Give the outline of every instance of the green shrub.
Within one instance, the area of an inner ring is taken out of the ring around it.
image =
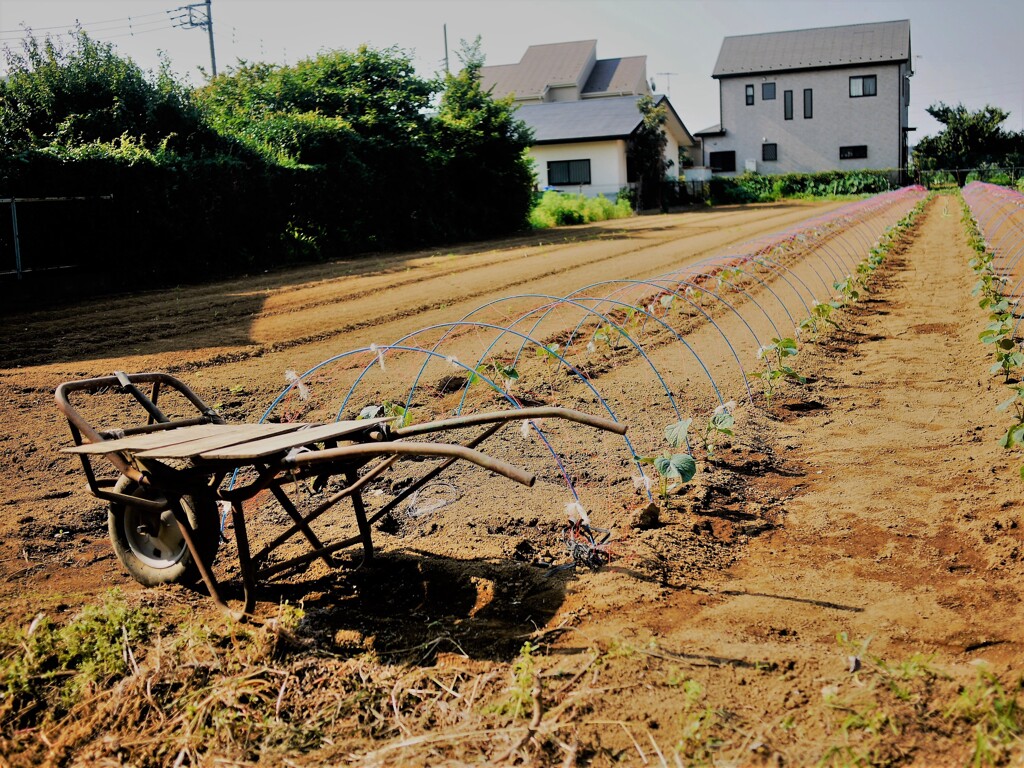
[[[893,172],[886,170],[858,170],[854,171],[834,171],[769,175],[746,173],[736,177],[713,177],[709,184],[710,198],[714,204],[772,202],[784,198],[815,198],[853,195],[876,194],[893,188]]]
[[[88,606],[69,623],[59,627],[41,614],[26,628],[8,628],[0,632],[0,723],[21,717],[49,700],[63,708],[70,707],[89,691],[131,671],[136,648],[150,635],[154,616],[150,610],[129,607],[118,589],[106,593],[102,604]]]
[[[632,216],[632,209],[628,197],[620,194],[614,203],[605,196],[587,197],[580,194],[568,194],[549,191],[542,194],[530,215],[530,224],[535,229],[587,223]]]

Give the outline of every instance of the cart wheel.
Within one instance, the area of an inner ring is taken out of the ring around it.
[[[169,583],[192,584],[201,577],[172,512],[168,510],[158,513],[112,501],[108,515],[108,529],[115,554],[133,578],[144,586],[156,586]],[[195,531],[195,541],[205,562],[211,564],[219,544],[219,522],[215,502],[211,499],[197,499],[186,495],[181,503],[191,525]],[[147,498],[156,495],[153,490],[142,486],[127,477],[122,477],[113,489],[119,493]]]

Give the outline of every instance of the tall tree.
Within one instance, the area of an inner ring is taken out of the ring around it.
[[[913,150],[914,164],[921,170],[947,170],[954,173],[958,184],[963,185],[970,170],[989,165],[1018,165],[1024,157],[1024,134],[1004,131],[1002,124],[1010,115],[1000,108],[989,105],[973,113],[961,104],[952,107],[940,102],[927,108],[927,112],[945,127],[937,135],[923,137]]]
[[[673,164],[673,160],[667,160],[664,155],[668,140],[664,130],[668,117],[667,106],[658,105],[650,95],[644,95],[638,101],[638,107],[642,120],[629,140],[627,148],[627,158],[638,184],[637,201],[639,207],[660,206],[662,201],[662,184],[666,172]]]
[[[139,140],[151,148],[164,143],[172,149],[195,149],[214,144],[214,134],[207,129],[190,92],[174,80],[166,61],[155,75],[145,73],[132,61],[118,55],[110,44],[95,41],[80,30],[67,49],[48,38],[42,42],[30,35],[20,52],[7,49],[5,53],[8,76],[0,79],[0,152],[19,152],[53,146],[72,147],[94,142],[111,142],[123,136]]]
[[[435,160],[440,161],[437,192],[452,197],[447,204],[449,212],[462,221],[461,228],[488,236],[525,227],[533,200],[534,174],[527,153],[534,137],[526,124],[515,116],[512,97],[495,100],[481,86],[481,71],[484,61],[478,36],[472,44],[462,40],[458,55],[463,66],[457,74],[446,76],[436,122]],[[450,208],[457,201],[458,210]]]

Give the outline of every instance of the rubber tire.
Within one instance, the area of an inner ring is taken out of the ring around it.
[[[193,557],[180,535],[180,531],[169,510],[163,513],[162,518],[172,538],[177,538],[175,549],[164,557],[142,554],[143,549],[153,541],[146,534],[133,533],[128,527],[137,521],[139,515],[148,514],[143,510],[117,502],[112,502],[108,514],[108,530],[114,553],[131,576],[142,585],[149,587],[175,583],[189,586],[200,580],[200,574]],[[212,564],[220,541],[220,521],[214,500],[185,496],[181,502],[194,533],[194,539],[205,563]],[[152,489],[140,486],[128,477],[122,476],[114,488],[117,493],[148,498],[158,495]]]

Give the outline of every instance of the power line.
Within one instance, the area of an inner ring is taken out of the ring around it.
[[[139,19],[157,16],[164,16],[166,12],[157,11],[152,13],[135,15],[114,19],[92,22],[81,23],[76,20],[74,24],[57,25],[46,27],[24,27],[21,29],[0,30],[0,36],[11,34],[23,34],[27,31],[44,31],[58,29],[67,29],[76,25],[83,27],[95,26],[103,24],[114,23],[126,23],[131,24],[134,19]]]
[[[128,36],[174,28],[164,19],[156,19],[156,20],[143,22],[104,27],[86,27],[79,25],[79,29],[95,39],[104,39],[111,36]],[[37,30],[29,28],[16,35],[11,35],[7,33],[0,34],[0,41],[8,42],[19,41],[26,41],[34,37]],[[73,24],[69,27],[65,27],[65,32],[47,32],[46,39],[74,38],[79,34],[79,30],[75,30]]]

